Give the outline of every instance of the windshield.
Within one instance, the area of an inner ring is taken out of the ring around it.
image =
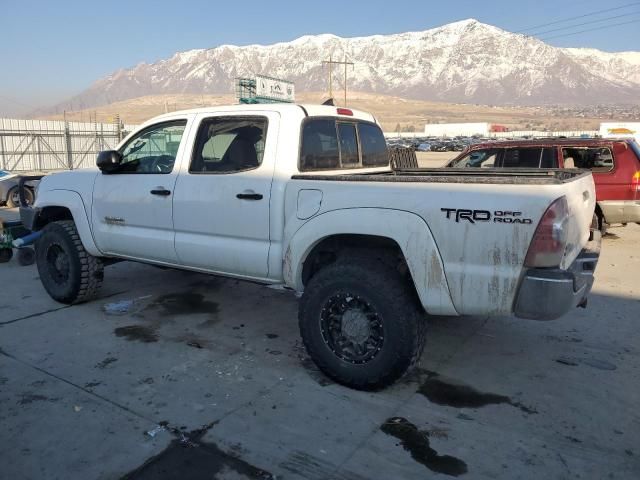
[[[0,177],[6,176],[9,175],[9,172],[8,172],[1,170],[0,171]]]
[[[448,167],[459,168],[490,168],[495,166],[498,150],[492,149],[484,149],[470,152],[457,161],[452,162]]]

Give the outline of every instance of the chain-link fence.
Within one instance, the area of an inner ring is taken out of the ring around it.
[[[67,122],[63,121],[39,120],[5,119],[0,118],[0,169],[8,171],[21,172],[46,171],[81,168],[95,165],[96,155],[99,151],[113,149],[135,126],[122,124],[118,118],[112,123]]]

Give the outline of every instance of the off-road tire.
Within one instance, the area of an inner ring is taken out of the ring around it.
[[[24,266],[29,266],[35,264],[35,252],[33,248],[28,247],[24,247],[17,250],[18,254],[17,255],[17,260],[19,265]]]
[[[7,195],[6,206],[10,208],[15,208],[20,206],[19,200],[16,202],[13,197],[18,194],[18,187],[16,186],[10,189]],[[25,187],[25,199],[27,202],[27,206],[33,204],[34,200],[34,193],[32,189],[28,187]]]
[[[343,258],[323,268],[308,281],[299,306],[299,321],[300,333],[308,353],[319,368],[328,376],[337,382],[352,388],[362,390],[376,390],[389,386],[411,370],[420,359],[425,344],[427,320],[411,281],[403,276],[393,265],[375,258]],[[323,310],[333,298],[345,294],[361,297],[378,315],[384,331],[383,342],[378,354],[365,363],[357,364],[346,361],[333,351],[323,336],[322,318]]]
[[[36,242],[36,262],[41,281],[45,289],[54,300],[67,304],[75,304],[85,302],[96,296],[102,284],[103,276],[103,264],[100,258],[92,256],[85,250],[73,221],[69,220],[50,222],[44,227],[42,235]]]

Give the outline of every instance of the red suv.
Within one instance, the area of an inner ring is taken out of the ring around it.
[[[632,139],[544,139],[537,140],[499,141],[472,145],[453,160],[446,165],[451,168],[573,168],[588,169],[592,171],[596,189],[597,202],[596,211],[600,229],[604,231],[607,224],[615,224],[640,223],[640,146]]]

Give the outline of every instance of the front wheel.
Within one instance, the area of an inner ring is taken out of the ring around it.
[[[70,304],[80,303],[91,299],[96,296],[103,280],[103,264],[100,258],[95,257],[86,252],[73,221],[66,220],[53,222],[46,225],[41,236],[36,243],[36,262],[41,281],[45,289],[53,299],[61,303]]]
[[[360,257],[351,261],[341,260],[322,269],[307,284],[299,307],[299,324],[302,338],[309,355],[323,372],[336,381],[352,388],[364,390],[374,390],[388,386],[400,378],[417,363],[424,347],[426,327],[426,320],[412,285],[392,266],[385,262]]]

